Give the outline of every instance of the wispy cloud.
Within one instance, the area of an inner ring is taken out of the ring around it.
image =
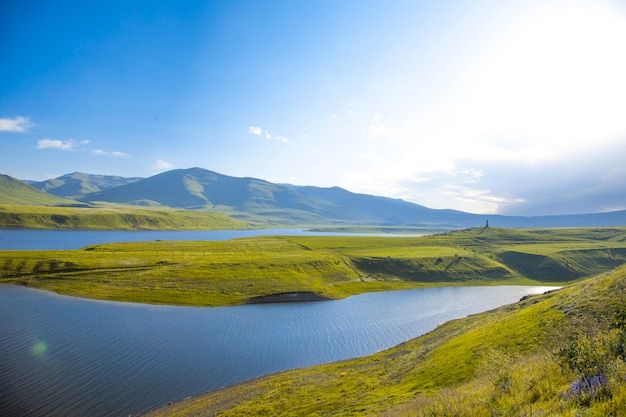
[[[91,152],[96,155],[105,156],[117,157],[122,158],[128,158],[131,156],[127,154],[122,152],[116,151],[108,151],[100,149],[93,149]]]
[[[376,114],[371,120],[365,131],[363,133],[364,136],[369,139],[392,139],[397,138],[401,136],[399,129],[395,126],[383,116],[380,114]]]
[[[263,132],[263,129],[259,127],[255,126],[250,126],[248,130],[248,132],[254,135],[261,136],[262,136]]]
[[[37,149],[55,149],[68,151],[75,150],[80,146],[88,144],[91,141],[85,140],[77,142],[72,139],[65,140],[51,139],[46,138],[38,141]]]
[[[169,170],[174,168],[174,165],[164,160],[156,160],[154,166],[153,164],[153,169],[159,171],[159,172]]]
[[[263,137],[270,141],[278,141],[284,143],[288,143],[289,141],[288,137],[277,135],[271,134],[269,131],[265,130],[260,127],[256,126],[250,126],[248,129],[248,133],[252,134],[256,136]]]
[[[14,118],[0,118],[0,132],[23,132],[35,125],[26,117],[18,116]]]
[[[77,141],[72,139],[63,140],[45,138],[38,141],[37,149],[53,149],[65,151],[90,152],[94,155],[122,158],[128,158],[131,156],[121,151],[109,151],[102,149],[94,149],[86,148],[84,147],[90,143],[90,140]]]

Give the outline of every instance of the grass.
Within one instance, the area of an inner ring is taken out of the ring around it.
[[[385,416],[389,417],[424,416],[492,417],[497,416],[626,416],[626,366],[624,359],[626,340],[626,266],[598,277],[580,282],[558,291],[529,298],[512,305],[447,323],[423,336],[371,356],[269,375],[167,406],[152,412],[147,416],[242,416]]]
[[[6,175],[0,174],[0,204],[23,205],[58,205],[77,204],[74,200],[59,197],[45,193],[34,188],[21,181]]]
[[[363,292],[431,286],[458,285],[528,284],[561,285],[609,270],[626,261],[626,228],[584,229],[518,230],[489,228],[467,230],[426,237],[405,238],[325,236],[283,236],[195,242],[163,241],[95,245],[77,250],[51,251],[0,251],[0,282],[24,285],[81,297],[144,303],[213,306],[242,304],[254,297],[283,292],[312,292],[327,298],[340,298]]]
[[[0,208],[0,228],[66,229],[123,230],[223,230],[252,228],[251,224],[229,217],[224,214],[185,210],[142,208],[135,208],[128,206],[104,205],[93,207],[60,207],[44,206],[10,205],[2,204]]]

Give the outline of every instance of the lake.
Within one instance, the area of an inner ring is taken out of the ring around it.
[[[268,373],[371,354],[428,332],[443,322],[517,301],[524,295],[543,292],[552,288],[515,286],[434,288],[364,294],[342,300],[302,303],[252,305],[218,308],[159,306],[86,300],[16,286],[0,285],[0,416],[120,416],[135,415],[153,408]]]
[[[313,232],[300,229],[265,229],[243,230],[191,231],[132,231],[110,230],[52,230],[30,229],[0,229],[0,250],[32,250],[75,249],[99,243],[149,241],[160,240],[226,240],[236,238],[273,235],[343,236],[413,237],[422,236],[424,234],[346,233],[320,232]]]

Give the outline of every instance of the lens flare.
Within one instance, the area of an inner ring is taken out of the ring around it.
[[[31,353],[36,356],[41,356],[45,354],[48,348],[48,344],[44,341],[39,341],[33,345],[31,349]]]

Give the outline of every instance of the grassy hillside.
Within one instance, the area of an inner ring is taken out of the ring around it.
[[[559,285],[609,270],[626,261],[626,229],[582,229],[524,230],[488,228],[468,230],[419,238],[287,236],[238,239],[227,241],[180,242],[168,241],[95,245],[78,250],[56,251],[0,251],[0,282],[22,284],[66,294],[102,299],[155,303],[216,306],[245,303],[254,297],[287,292],[312,292],[327,298],[339,298],[363,292],[425,286],[460,285],[535,284]],[[520,260],[534,257],[543,260],[532,267]]]
[[[626,410],[626,266],[613,272],[546,295],[532,297],[513,305],[447,323],[428,334],[372,356],[274,374],[166,406],[148,414],[148,416],[336,416],[436,417],[551,416],[624,416]]]
[[[197,212],[180,210],[156,209],[145,209],[129,207],[113,206],[92,207],[88,208],[36,206],[20,205],[0,205],[0,228],[70,229],[109,229],[126,230],[141,229],[164,230],[221,230],[250,228],[250,224],[229,217],[220,213]]]
[[[331,218],[339,214],[338,208],[328,202],[312,197],[286,186],[252,178],[235,178],[199,168],[170,171],[126,185],[83,196],[83,201],[105,201],[126,204],[143,205],[149,202],[154,205],[191,209],[199,209],[217,211],[248,220],[262,219],[267,222],[275,221],[280,224],[307,223],[314,223]]]
[[[75,201],[62,198],[51,195],[36,189],[25,183],[9,176],[0,174],[0,204],[17,205],[41,205],[46,206],[79,204]]]
[[[40,190],[56,196],[72,198],[76,198],[84,195],[109,189],[119,186],[135,182],[141,179],[136,177],[127,178],[118,176],[98,175],[75,172],[60,177],[40,182],[33,181],[27,182],[32,186]]]

